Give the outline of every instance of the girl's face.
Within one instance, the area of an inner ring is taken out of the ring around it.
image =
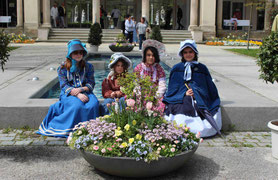
[[[124,72],[124,63],[120,61],[118,61],[114,66],[114,70],[116,74],[120,74]]]
[[[195,54],[194,50],[189,47],[186,48],[182,51],[183,57],[187,62],[189,62],[193,61],[194,57],[195,59]]]
[[[155,58],[153,53],[149,48],[146,53],[146,62],[144,62],[148,65],[153,65],[155,62]]]
[[[76,51],[72,52],[71,56],[72,58],[73,59],[79,62],[81,59],[82,61],[83,56],[83,52],[81,49],[80,51]]]

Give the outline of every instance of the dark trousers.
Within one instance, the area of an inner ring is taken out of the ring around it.
[[[118,18],[113,18],[114,26],[114,28],[117,28],[118,20]]]
[[[139,34],[139,50],[143,49],[142,48],[142,44],[144,40],[146,40],[145,34]]]
[[[178,26],[178,30],[185,28],[184,27],[181,23],[181,19],[183,19],[178,17],[177,20]]]
[[[129,42],[130,43],[134,42],[133,41],[133,31],[132,31],[130,32],[129,32],[125,34],[126,38]]]

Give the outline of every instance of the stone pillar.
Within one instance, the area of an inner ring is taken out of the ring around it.
[[[266,2],[265,13],[264,28],[265,31],[268,31],[272,28],[270,27],[271,21],[269,12],[271,7],[272,7],[272,3],[271,0],[269,0]]]
[[[200,3],[200,29],[203,31],[204,39],[209,39],[216,36],[216,25],[215,27],[216,21],[216,0],[201,0]]]
[[[93,4],[92,11],[92,24],[94,24],[96,22],[100,23],[100,0],[92,0],[92,6]]]
[[[24,0],[24,29],[27,34],[33,37],[37,37],[37,34],[38,28],[40,24],[40,0]]]
[[[218,0],[217,7],[218,7],[217,10],[217,28],[218,30],[222,30],[223,28],[222,29],[223,17],[223,0]]]
[[[150,4],[149,6],[149,0],[142,0],[142,16],[143,18],[144,16],[149,23],[149,8]]]
[[[50,12],[50,1],[48,0],[43,0],[43,22],[42,27],[50,28],[51,27]]]
[[[198,16],[199,18],[198,12],[199,0],[191,0],[190,13],[190,24],[188,30],[192,31],[193,30],[197,28],[198,26]]]
[[[17,27],[19,28],[23,27],[23,5],[22,0],[17,0]]]

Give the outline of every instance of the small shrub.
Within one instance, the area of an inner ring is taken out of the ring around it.
[[[163,39],[161,34],[160,27],[158,26],[154,26],[152,30],[152,32],[150,38],[151,39],[158,40],[156,41],[162,42]]]
[[[259,51],[259,57],[257,61],[257,65],[260,67],[260,70],[259,70],[261,73],[259,77],[267,82],[271,82],[273,84],[275,81],[278,82],[278,32],[272,32],[269,36],[264,39]]]
[[[102,36],[102,31],[101,27],[99,23],[93,23],[95,24],[91,25],[90,30],[88,41],[89,44],[91,45],[100,46],[98,45],[102,44],[102,39],[101,41],[103,34]]]
[[[10,44],[10,39],[8,35],[3,31],[5,30],[1,30],[0,33],[0,58],[2,71],[4,72],[4,66],[7,61],[8,61],[9,57],[9,53],[11,50],[12,49],[8,48],[9,42]]]

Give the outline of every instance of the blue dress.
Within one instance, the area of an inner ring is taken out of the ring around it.
[[[74,126],[80,122],[89,121],[87,120],[94,119],[99,116],[99,103],[97,98],[93,93],[93,89],[95,85],[94,74],[94,70],[93,65],[86,62],[84,69],[74,73],[69,72],[66,68],[58,67],[58,79],[59,77],[61,91],[59,101],[54,104],[50,106],[48,113],[45,118],[41,124],[37,133],[43,135],[48,136],[63,137],[67,137],[69,133],[73,130]],[[70,95],[70,91],[74,88],[82,87],[83,86],[89,87],[89,91],[82,93],[88,96],[89,100],[88,102],[84,103],[78,98]]]
[[[189,127],[191,131],[195,133],[200,132],[202,137],[207,137],[215,135],[217,132],[212,126],[204,115],[207,110],[212,115],[215,122],[219,129],[222,127],[221,113],[220,104],[220,100],[217,89],[206,66],[201,63],[192,65],[192,77],[190,81],[186,82],[184,79],[184,63],[182,62],[175,65],[172,69],[170,73],[169,83],[168,90],[165,95],[163,101],[166,105],[165,111],[165,119],[169,121],[175,121],[178,125],[185,124]],[[194,94],[194,99],[190,96],[186,96],[187,87],[185,86],[185,82],[193,90]]]

